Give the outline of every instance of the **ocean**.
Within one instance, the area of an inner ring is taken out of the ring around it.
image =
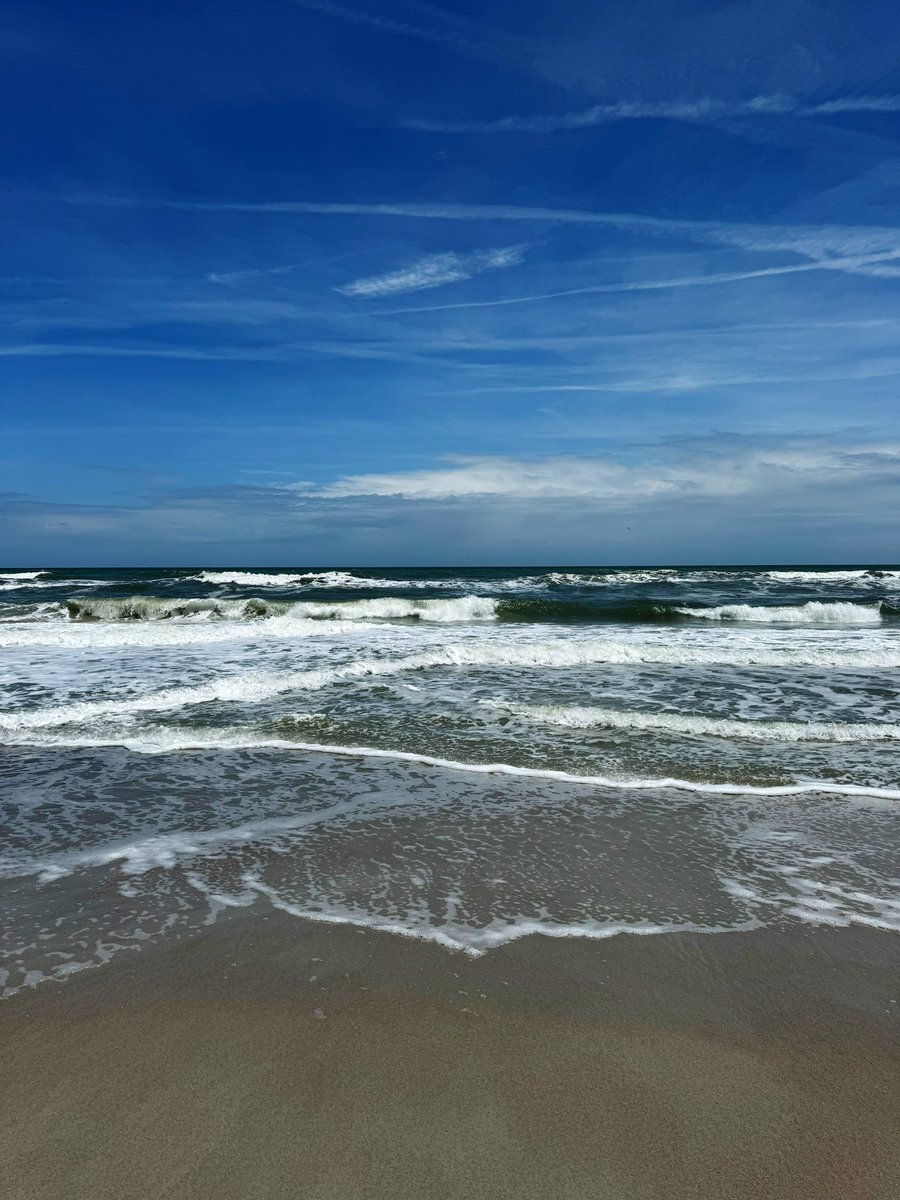
[[[715,933],[802,924],[900,929],[900,567],[744,567],[740,568],[266,569],[14,570],[0,572],[0,901],[5,915],[0,978],[4,995],[66,977],[165,938],[187,938],[244,910],[269,908],[310,920],[382,929],[476,955],[527,934],[601,939],[615,934]]]

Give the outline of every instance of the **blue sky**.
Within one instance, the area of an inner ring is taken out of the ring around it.
[[[900,557],[900,11],[892,2],[461,0],[157,0],[155,4],[9,2],[0,16],[2,139],[0,557],[8,564],[351,564],[893,561]]]

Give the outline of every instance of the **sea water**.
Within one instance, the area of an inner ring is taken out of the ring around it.
[[[271,907],[309,919],[380,928],[476,954],[526,934],[591,937],[690,930],[714,933],[801,922],[900,930],[900,568],[560,568],[416,570],[5,570],[0,576],[0,895],[5,917],[0,975],[5,994],[67,975],[163,937],[189,936],[236,908]]]

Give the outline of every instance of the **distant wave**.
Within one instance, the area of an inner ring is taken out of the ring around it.
[[[325,589],[387,589],[450,586],[458,586],[459,580],[406,580],[354,574],[338,570],[290,573],[231,571],[227,572],[205,571],[188,578],[205,583],[249,587],[276,588],[307,587]]]
[[[8,591],[29,588],[55,586],[55,582],[47,579],[49,571],[43,570],[40,571],[0,572],[0,591]]]
[[[687,735],[704,735],[735,739],[795,742],[809,741],[830,742],[852,742],[900,739],[900,724],[881,722],[796,722],[721,718],[701,715],[612,709],[596,707],[548,705],[544,706],[516,706],[497,701],[483,701],[484,706],[537,722],[577,729],[605,728],[627,730],[652,730]]]
[[[859,569],[817,570],[772,569],[762,572],[765,576],[777,582],[826,583],[832,582],[845,583],[863,582],[876,584],[883,581],[900,581],[900,569],[860,568]]]
[[[549,572],[530,581],[548,587],[576,586],[580,587],[601,586],[605,587],[626,584],[634,584],[669,581],[678,573],[674,570],[662,569],[651,569],[647,570],[617,570],[590,572]]]
[[[338,588],[347,587],[372,586],[372,581],[362,579],[342,571],[283,573],[232,571],[204,571],[191,578],[201,582],[213,584],[228,584],[253,587],[270,587],[281,588],[293,586],[312,586]]]
[[[553,571],[530,578],[530,582],[549,587],[608,587],[621,585],[666,584],[698,585],[712,583],[750,583],[767,580],[779,583],[858,583],[876,585],[880,583],[900,581],[900,569],[862,568],[829,570],[775,568],[763,570],[751,568],[665,568],[611,569],[577,571]],[[518,582],[529,583],[529,577],[522,577]]]
[[[810,601],[800,605],[771,606],[740,604],[705,608],[689,606],[675,607],[671,610],[688,617],[707,620],[764,623],[817,624],[878,624],[882,619],[882,602],[868,603]]]

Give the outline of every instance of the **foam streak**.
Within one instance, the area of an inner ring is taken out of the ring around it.
[[[82,748],[102,746],[117,746],[137,753],[164,754],[185,750],[250,750],[267,749],[299,751],[357,758],[382,759],[480,775],[500,775],[543,780],[623,791],[658,791],[673,790],[716,795],[776,797],[821,794],[891,800],[900,800],[900,789],[836,783],[826,780],[769,786],[734,783],[717,783],[666,777],[649,779],[637,778],[616,778],[598,775],[583,775],[547,768],[534,768],[502,763],[470,763],[401,750],[277,739],[224,738],[214,735],[209,739],[198,737],[195,730],[180,737],[169,736],[156,744],[149,738],[118,738],[113,735],[106,739],[76,738],[18,743],[63,748]]]

